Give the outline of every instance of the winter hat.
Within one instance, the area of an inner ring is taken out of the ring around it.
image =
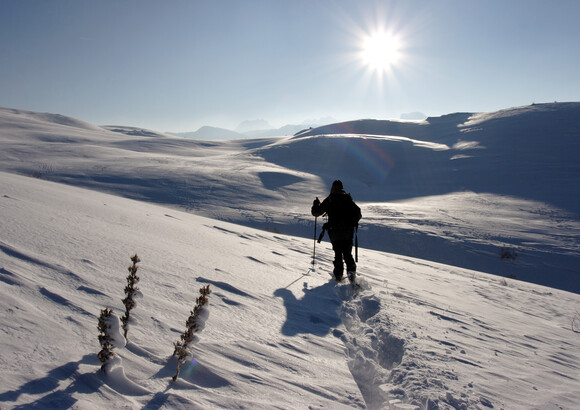
[[[336,180],[332,183],[331,192],[331,193],[340,192],[342,189],[343,191],[343,185],[341,181],[340,180]]]

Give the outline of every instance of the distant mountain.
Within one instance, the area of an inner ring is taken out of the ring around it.
[[[325,117],[318,119],[306,120],[299,124],[288,124],[283,126],[279,128],[275,128],[265,129],[250,131],[244,133],[247,137],[256,138],[266,137],[287,136],[291,136],[296,134],[303,130],[321,126],[323,124],[329,124],[337,121],[331,117]]]
[[[257,138],[267,137],[284,136],[289,136],[293,135],[306,127],[304,124],[296,125],[289,125],[291,124],[275,129],[268,129],[252,131],[247,132],[244,134],[246,137]]]
[[[268,122],[262,119],[258,119],[256,120],[247,120],[242,122],[236,127],[235,131],[239,133],[244,133],[252,131],[261,130],[267,130],[273,128]]]
[[[299,125],[288,125],[278,128],[266,128],[262,129],[256,128],[246,131],[239,131],[240,129],[244,129],[244,127],[237,127],[235,131],[217,127],[204,126],[194,132],[182,132],[180,133],[172,132],[168,134],[190,139],[207,140],[226,140],[239,139],[258,138],[273,137],[290,136],[307,127],[303,124]],[[267,124],[265,121],[263,125]]]
[[[316,120],[307,120],[299,124],[288,124],[278,128],[274,128],[266,121],[262,119],[244,121],[237,126],[235,130],[231,130],[217,127],[208,126],[204,126],[193,132],[169,132],[168,134],[185,138],[204,140],[225,140],[272,137],[292,136],[302,130],[317,127],[323,124],[328,124],[336,121],[331,117],[326,117]]]
[[[170,133],[172,135],[178,136],[186,138],[204,140],[225,140],[247,138],[247,136],[238,132],[233,131],[226,129],[215,127],[207,126],[203,126],[194,132]]]

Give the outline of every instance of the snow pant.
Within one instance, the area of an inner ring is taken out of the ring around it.
[[[352,255],[352,239],[345,240],[336,240],[332,242],[332,246],[335,254],[334,263],[334,270],[333,272],[336,278],[338,279],[342,278],[344,269],[343,260],[346,263],[347,271],[354,272],[356,271],[356,264]]]

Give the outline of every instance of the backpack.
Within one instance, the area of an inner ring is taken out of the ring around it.
[[[360,208],[352,199],[351,194],[343,193],[331,195],[328,213],[330,223],[332,228],[345,229],[355,228],[362,216]]]

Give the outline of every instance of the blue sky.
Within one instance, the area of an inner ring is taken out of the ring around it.
[[[537,102],[580,101],[580,46],[580,1],[491,0],[481,1],[449,0],[408,0],[404,1],[256,0],[98,0],[0,0],[0,106],[69,115],[100,125],[131,125],[163,131],[193,131],[204,125],[234,129],[241,121],[263,119],[276,127],[305,120],[331,117],[337,120],[368,118],[399,118],[403,114],[417,111],[433,116],[460,111],[489,111]],[[398,39],[398,58],[385,69],[375,69],[361,57],[365,38],[377,32],[387,33]]]

